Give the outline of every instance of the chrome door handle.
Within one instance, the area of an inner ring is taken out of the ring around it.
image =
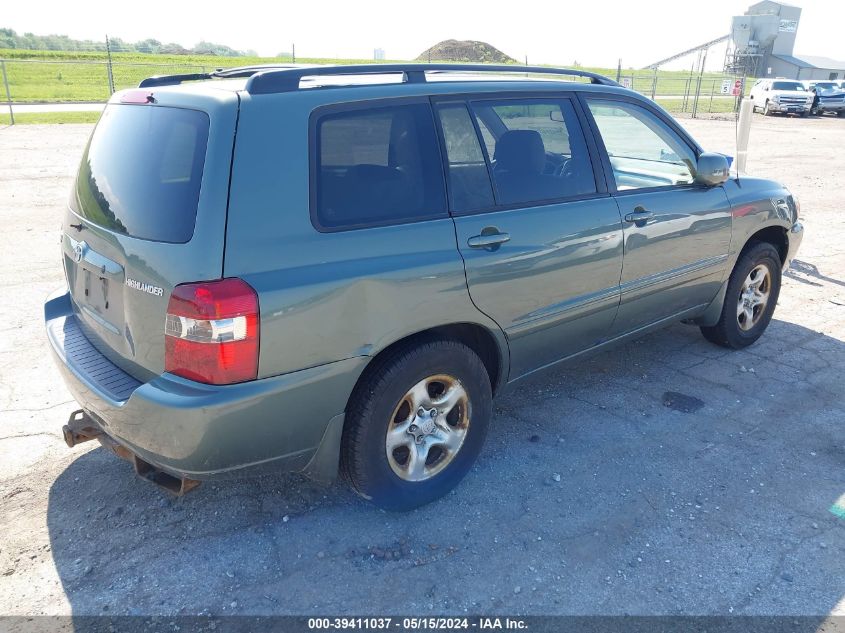
[[[470,237],[467,241],[468,246],[472,248],[495,248],[511,239],[509,233],[501,233],[497,232],[497,233],[482,234]]]
[[[644,207],[639,206],[635,208],[633,213],[626,214],[624,218],[626,222],[632,223],[639,227],[645,226],[649,221],[654,219],[654,214],[646,210]]]

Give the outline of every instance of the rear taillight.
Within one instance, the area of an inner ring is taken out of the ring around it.
[[[252,380],[257,377],[259,345],[259,310],[257,293],[245,281],[235,278],[216,281],[185,284],[175,287],[169,300],[165,326],[165,371],[196,381],[211,384],[228,384]]]

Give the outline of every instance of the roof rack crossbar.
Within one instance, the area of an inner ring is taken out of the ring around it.
[[[264,94],[294,91],[299,89],[300,80],[306,77],[381,74],[403,74],[405,83],[425,83],[427,72],[479,72],[552,75],[589,78],[591,83],[612,86],[620,86],[617,82],[599,74],[575,69],[512,65],[456,64],[375,64],[324,66],[306,68],[266,69],[251,75],[246,84],[246,91],[252,94]]]

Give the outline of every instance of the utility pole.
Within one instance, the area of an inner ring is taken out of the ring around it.
[[[621,78],[621,58],[619,58],[618,63],[616,78],[616,82],[619,83]]]
[[[109,36],[106,33],[105,39],[106,43],[107,55],[107,70],[108,80],[110,95],[114,94],[115,90],[114,85],[112,61],[110,46]]]
[[[295,47],[295,43],[292,43],[292,63],[295,63],[296,61]]]

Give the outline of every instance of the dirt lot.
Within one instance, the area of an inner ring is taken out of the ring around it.
[[[209,485],[176,500],[134,476],[127,464],[89,443],[71,450],[62,443],[60,428],[75,407],[48,356],[40,317],[43,298],[62,282],[58,251],[59,212],[90,126],[22,126],[0,129],[0,402],[0,614],[392,613],[665,614],[845,614],[845,520],[835,504],[845,507],[845,410],[842,404],[845,364],[845,160],[845,119],[756,118],[749,161],[752,173],[784,180],[801,199],[808,232],[799,258],[787,275],[775,319],[764,339],[747,351],[730,353],[706,343],[695,328],[681,325],[524,383],[497,401],[492,433],[476,469],[452,495],[430,506],[405,515],[381,513],[339,484],[325,489],[293,475]],[[734,126],[728,121],[684,121],[706,148],[733,153]],[[704,403],[695,413],[684,412],[666,392],[678,392]]]

